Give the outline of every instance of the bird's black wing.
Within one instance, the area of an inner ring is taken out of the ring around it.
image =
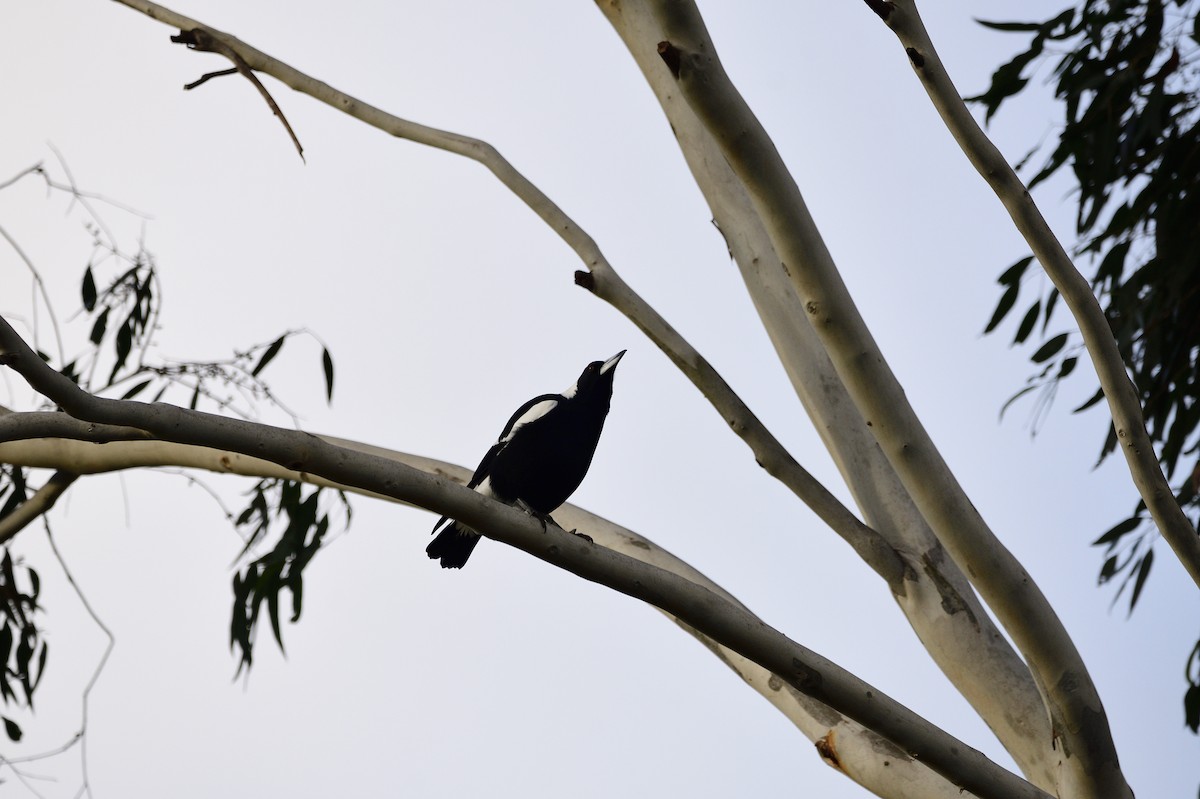
[[[488,475],[492,464],[496,456],[508,443],[514,430],[526,423],[545,414],[565,398],[560,394],[544,394],[533,398],[518,408],[507,422],[497,441],[484,456],[467,485],[468,488],[476,488]],[[554,403],[554,405],[549,405],[535,414],[531,414],[534,408],[542,403]],[[434,532],[450,517],[442,516],[434,526]]]
[[[506,424],[497,441],[489,450],[481,461],[467,487],[475,488],[489,474],[491,465],[498,453],[507,445],[516,429],[534,419],[539,418],[550,410],[563,400],[563,396],[559,394],[544,394],[533,398],[518,408]],[[538,406],[544,403],[555,403],[542,408],[538,408],[536,413],[531,413]]]

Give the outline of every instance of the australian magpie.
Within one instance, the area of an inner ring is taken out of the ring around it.
[[[535,397],[524,404],[512,415],[496,442],[484,456],[467,486],[480,493],[519,507],[544,520],[574,492],[588,471],[610,406],[615,369],[625,350],[606,360],[589,363],[575,384],[560,394],[546,394]],[[430,559],[440,559],[442,568],[462,568],[481,537],[473,530],[445,516],[436,523],[433,532],[441,531],[426,549]]]

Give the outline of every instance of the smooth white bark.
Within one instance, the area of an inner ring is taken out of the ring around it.
[[[779,257],[747,193],[712,138],[683,99],[656,49],[666,35],[644,2],[629,0],[598,3],[634,58],[661,105],[695,179],[709,205],[786,372],[866,520],[905,559],[908,569],[895,599],[933,659],[994,732],[1030,780],[1046,789],[1053,784],[1051,738],[1048,715],[1027,667],[996,628],[959,568],[949,559],[897,477],[848,394],[813,329],[790,280],[779,267]]]
[[[795,183],[765,130],[726,75],[694,3],[682,0],[651,0],[650,5],[668,37],[657,47],[685,99],[716,141],[748,192],[781,258],[781,267],[803,300],[812,324],[855,403],[908,492],[935,534],[975,585],[1029,664],[1050,714],[1058,760],[1058,789],[1078,796],[1132,796],[1119,765],[1100,698],[1078,652],[1054,610],[1021,565],[997,539],[968,498],[922,426],[852,301]]]

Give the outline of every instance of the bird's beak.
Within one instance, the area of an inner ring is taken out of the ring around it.
[[[625,354],[627,350],[623,350],[613,356],[603,363],[600,369],[600,374],[605,374],[613,369]]]

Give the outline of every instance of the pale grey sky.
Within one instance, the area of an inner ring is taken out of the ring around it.
[[[227,77],[185,94],[180,87],[225,63],[169,43],[170,29],[104,0],[9,3],[0,17],[0,104],[6,110],[0,180],[61,150],[80,184],[150,213],[151,222],[103,211],[128,249],[142,236],[160,264],[166,304],[160,349],[179,358],[217,357],[298,326],[319,332],[337,359],[335,403],[324,406],[317,345],[292,342],[277,359],[275,384],[307,428],[473,466],[521,401],[568,385],[588,361],[628,348],[594,467],[573,502],[639,531],[691,562],[792,638],[835,660],[1001,762],[1009,760],[924,654],[880,581],[788,493],[766,476],[722,421],[629,322],[572,283],[576,257],[479,165],[383,135],[264,78],[307,149],[305,165],[248,83]],[[809,742],[693,640],[648,608],[486,540],[461,574],[439,570],[423,553],[433,515],[358,499],[354,526],[307,571],[304,619],[285,629],[286,661],[263,634],[248,684],[235,683],[227,642],[231,565],[241,544],[207,494],[177,475],[142,473],[81,480],[51,518],[64,557],[118,644],[91,697],[87,763],[95,797],[324,796],[864,796],[864,792],[821,763]],[[980,333],[997,298],[995,275],[1027,250],[996,202],[945,133],[894,38],[860,2],[701,3],[724,63],[785,156],[867,320],[931,433],[984,515],[1056,605],[1100,686],[1127,774],[1139,796],[1191,796],[1200,782],[1195,740],[1182,726],[1183,659],[1195,638],[1196,593],[1173,558],[1161,556],[1132,622],[1094,585],[1101,557],[1086,544],[1130,511],[1135,498],[1121,462],[1090,471],[1103,434],[1100,413],[1068,415],[1093,389],[1086,378],[1068,385],[1038,438],[1030,440],[1023,405],[998,424],[998,408],[1028,375],[1027,353]],[[172,7],[230,32],[306,72],[403,117],[489,140],[596,239],[617,270],[705,354],[803,464],[843,497],[846,493],[789,387],[657,106],[616,36],[591,3],[190,2]],[[104,643],[58,573],[39,532],[25,532],[16,548],[42,571],[51,662],[25,742],[0,748],[14,758],[64,742],[79,725],[79,696]],[[32,182],[0,192],[0,221],[40,266],[64,319],[73,313],[89,248],[80,213]],[[979,28],[970,18],[1036,18],[1058,7],[1026,2],[922,3],[925,18],[962,92],[976,93],[1021,41]],[[1013,160],[1050,131],[1059,114],[1044,97],[1000,114],[991,130]],[[42,797],[72,797],[79,786],[79,750],[26,768]],[[0,313],[30,316],[30,279],[11,251],[0,246]],[[1066,183],[1044,186],[1037,197],[1059,231],[1072,231]],[[237,508],[246,482],[204,478]],[[24,402],[28,393],[7,376],[0,402]],[[3,796],[34,796],[6,771]]]

